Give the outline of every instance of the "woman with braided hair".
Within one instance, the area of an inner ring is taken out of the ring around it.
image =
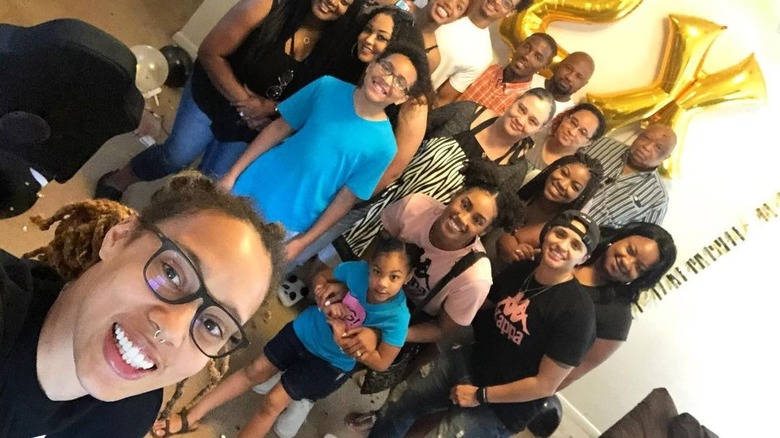
[[[0,250],[0,436],[98,437],[141,437],[148,431],[161,405],[163,388],[199,372],[210,359],[224,357],[249,344],[242,326],[259,307],[270,288],[276,287],[283,263],[281,227],[263,222],[247,199],[233,196],[219,189],[212,181],[194,172],[175,176],[139,214],[112,202],[90,201],[65,207],[50,220],[35,219],[44,229],[59,221],[52,243],[29,254],[41,260],[22,260]]]

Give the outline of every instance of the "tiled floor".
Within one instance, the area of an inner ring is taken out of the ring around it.
[[[55,18],[72,17],[87,21],[114,35],[128,45],[147,44],[158,48],[171,43],[170,37],[183,26],[202,0],[116,0],[106,1],[84,0],[0,0],[0,22],[28,25]],[[49,215],[66,203],[84,199],[91,196],[95,182],[100,175],[123,164],[143,147],[132,133],[117,137],[106,143],[75,177],[65,184],[51,183],[42,190],[40,199],[32,209],[25,214],[12,219],[0,220],[0,247],[18,255],[46,243],[51,234],[34,230],[27,218],[33,214]],[[355,383],[350,381],[336,393],[318,403],[298,436],[307,437],[321,437],[330,432],[340,438],[359,437],[343,426],[343,417],[349,411],[374,409],[382,403],[383,397],[361,396]],[[230,403],[212,413],[198,431],[187,436],[195,437],[234,437],[260,396],[250,393]],[[286,309],[272,296],[250,323],[254,348],[232,357],[232,369],[239,367],[255,354],[260,346],[294,316],[298,309]],[[163,126],[170,127],[178,100],[179,91],[165,88],[162,94],[159,107],[151,102],[146,103],[163,118]],[[136,208],[142,206],[159,183],[138,184],[128,192],[125,201]],[[208,378],[208,373],[204,371],[187,382],[180,407],[192,398]],[[558,438],[585,437],[585,433],[565,416],[563,423],[553,436]],[[520,437],[531,437],[531,433],[524,433]],[[269,437],[277,436],[270,432]]]

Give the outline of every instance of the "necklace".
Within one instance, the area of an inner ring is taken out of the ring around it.
[[[555,286],[556,284],[544,286],[544,285],[534,288],[529,288],[531,280],[534,276],[535,270],[527,276],[521,285],[519,292],[523,292],[524,295],[522,301],[531,300],[529,299],[534,298],[545,292]]]

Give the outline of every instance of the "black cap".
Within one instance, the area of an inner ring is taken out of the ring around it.
[[[587,249],[587,253],[591,254],[598,244],[601,237],[598,225],[587,215],[577,210],[567,210],[560,213],[548,221],[543,228],[540,234],[540,242],[543,242],[545,236],[550,229],[556,226],[560,226],[571,230],[577,234],[585,245]],[[574,221],[578,222],[584,227],[585,231],[580,230],[579,228],[573,225]]]

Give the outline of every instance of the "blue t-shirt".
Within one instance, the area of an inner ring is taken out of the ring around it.
[[[395,297],[383,303],[375,304],[368,303],[367,298],[369,271],[369,266],[366,261],[358,262],[345,262],[338,265],[334,272],[335,279],[346,284],[349,291],[360,303],[364,307],[366,314],[363,326],[379,329],[381,333],[381,340],[389,345],[400,347],[405,343],[410,317],[404,292],[400,291]],[[318,310],[316,306],[311,306],[302,312],[293,322],[293,327],[296,334],[308,351],[344,371],[351,371],[356,365],[355,359],[343,353],[333,339],[333,332],[327,323],[324,313]]]
[[[369,121],[356,115],[353,99],[355,86],[326,75],[311,83],[278,105],[279,113],[295,132],[281,143],[259,156],[238,178],[233,189],[235,194],[249,196],[256,200],[266,219],[272,222],[281,222],[289,231],[305,232],[317,219],[344,185],[360,199],[369,199],[382,175],[396,153],[395,139],[389,120]]]

